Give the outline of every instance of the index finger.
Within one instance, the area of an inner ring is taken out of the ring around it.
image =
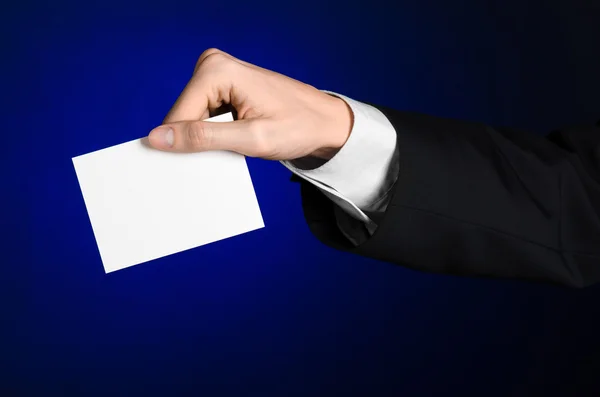
[[[188,82],[163,121],[164,124],[182,121],[188,121],[205,119],[209,117],[209,100],[207,92],[210,89],[204,81],[195,74]]]
[[[221,52],[214,52],[207,55],[203,54],[199,60],[193,76],[189,81],[164,120],[164,123],[184,121],[195,121],[208,118],[211,110],[217,109],[222,105],[229,102],[230,98],[231,78],[235,73],[231,68],[238,64],[231,59],[231,57]]]

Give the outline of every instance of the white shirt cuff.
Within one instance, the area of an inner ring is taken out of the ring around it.
[[[297,168],[289,161],[281,161],[284,165],[294,173],[319,182],[332,188],[361,209],[369,211],[379,201],[386,195],[396,179],[389,176],[393,164],[394,156],[396,149],[396,133],[391,123],[379,109],[361,102],[356,101],[343,95],[327,91],[323,92],[339,97],[347,103],[354,114],[354,124],[347,141],[334,157],[318,168],[307,170]]]
[[[290,161],[280,162],[297,175],[319,187],[328,196],[351,215],[366,222],[370,219],[360,210],[371,211],[379,210],[381,202],[385,199],[393,185],[397,176],[396,141],[397,135],[393,126],[381,111],[372,106],[359,102],[340,94],[324,91],[329,94],[339,97],[348,104],[354,115],[354,123],[348,139],[344,145],[333,158],[317,168],[307,170],[298,168]]]

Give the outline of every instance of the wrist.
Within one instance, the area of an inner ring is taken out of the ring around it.
[[[349,138],[353,125],[353,113],[349,105],[343,99],[326,93],[330,102],[330,106],[323,107],[328,110],[327,116],[330,121],[324,132],[324,142],[323,146],[312,154],[311,156],[326,160],[331,159],[344,145]]]

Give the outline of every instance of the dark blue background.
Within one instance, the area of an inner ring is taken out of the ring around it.
[[[440,115],[529,128],[540,133],[564,124],[593,122],[600,117],[599,5],[592,1],[484,1],[246,2],[122,2],[23,2],[1,5],[1,161],[2,183],[0,395],[171,396],[454,395],[505,396],[598,394],[600,385],[595,369],[598,364],[600,299],[599,289],[571,290],[535,284],[423,274],[328,249],[311,236],[302,217],[298,186],[287,181],[290,173],[276,162],[248,160],[266,225],[264,229],[110,274],[104,273],[70,157],[140,137],[159,124],[191,74],[197,57],[205,48],[218,47],[242,59],[359,100]]]

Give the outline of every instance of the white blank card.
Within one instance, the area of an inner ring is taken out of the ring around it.
[[[196,153],[168,153],[151,148],[148,144],[146,138],[142,138],[72,158],[105,272],[110,272],[265,227],[244,155],[231,152],[215,151]],[[206,120],[213,122],[233,121],[232,113],[228,113]]]

